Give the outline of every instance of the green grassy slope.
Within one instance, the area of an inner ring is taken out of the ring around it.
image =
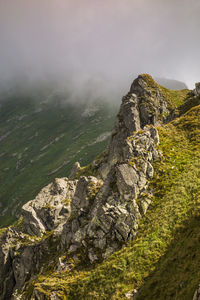
[[[200,106],[196,106],[175,120],[162,127],[158,128],[160,137],[160,149],[164,155],[161,160],[155,164],[155,174],[150,186],[154,191],[154,198],[152,204],[145,217],[141,220],[137,237],[133,242],[127,244],[119,251],[112,255],[105,261],[91,269],[80,265],[74,267],[74,272],[55,273],[38,276],[34,285],[48,295],[50,291],[55,291],[64,299],[127,299],[125,294],[136,289],[140,291],[137,299],[176,299],[185,300],[192,299],[194,292],[198,285],[200,278],[199,263],[200,255],[199,251],[200,243],[200,235],[199,231],[200,219]]]
[[[50,182],[56,177],[68,176],[72,165],[76,161],[80,161],[81,165],[87,165],[96,156],[104,150],[109,140],[109,132],[113,129],[114,120],[119,108],[119,98],[109,104],[101,99],[94,101],[88,100],[86,95],[83,94],[83,100],[75,105],[70,104],[68,100],[70,97],[67,92],[59,91],[54,85],[51,87],[47,86],[43,86],[34,91],[23,92],[19,91],[14,94],[8,95],[0,94],[0,193],[0,227],[9,225],[13,222],[20,211],[22,204],[34,198],[41,188]],[[175,106],[182,104],[189,90],[175,91],[161,87],[170,104],[173,97]],[[170,86],[173,82],[166,80]],[[180,87],[174,82],[173,86]]]
[[[112,129],[115,117],[119,104],[111,105],[105,103],[95,102],[84,102],[74,105],[66,102],[65,104],[56,96],[46,102],[46,97],[38,97],[13,96],[1,102],[0,113],[0,190],[0,227],[11,223],[15,218],[22,204],[35,197],[41,188],[52,181],[56,177],[61,177],[68,176],[72,165],[75,161],[79,161],[83,165],[87,164],[97,155],[105,149],[109,139],[109,134]]]

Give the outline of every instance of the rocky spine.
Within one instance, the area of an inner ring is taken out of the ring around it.
[[[0,274],[0,299],[23,299],[23,292],[38,273],[42,272],[47,259],[50,258],[54,261],[56,270],[70,269],[70,262],[62,263],[61,254],[67,251],[69,255],[75,255],[80,252],[84,253],[84,259],[91,264],[104,259],[120,248],[127,242],[134,239],[137,234],[138,222],[147,211],[152,200],[153,195],[149,183],[154,173],[153,163],[163,155],[156,149],[159,142],[159,137],[156,126],[169,121],[175,116],[174,110],[159,87],[149,75],[140,75],[133,83],[129,92],[123,99],[106,154],[90,165],[91,169],[95,170],[94,176],[87,175],[77,162],[69,178],[57,179],[41,191],[36,198],[23,206],[21,219],[14,225],[0,232],[0,261],[1,265]],[[46,299],[41,291],[36,290],[32,291],[32,299]],[[59,255],[55,258],[51,257],[52,251],[56,251]]]

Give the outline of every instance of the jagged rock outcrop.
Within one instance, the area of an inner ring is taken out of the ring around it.
[[[66,178],[55,179],[55,181],[44,188],[41,191],[34,200],[29,202],[22,207],[22,217],[18,223],[8,229],[0,235],[0,260],[1,264],[0,273],[0,299],[10,299],[15,290],[20,290],[24,286],[25,282],[31,279],[33,275],[41,270],[46,257],[51,254],[51,243],[55,243],[59,234],[62,232],[63,225],[67,220],[70,214],[70,202],[75,193],[76,181],[71,181]]]
[[[44,232],[53,230],[61,233],[63,224],[65,223],[70,214],[70,202],[74,195],[76,187],[76,181],[71,181],[66,178],[62,178],[60,179],[55,179],[55,181],[44,188],[41,191],[37,196],[34,201],[30,201],[22,207],[22,214],[24,221],[24,227],[27,234],[34,235],[38,236],[43,234]]]
[[[1,263],[0,276],[1,280],[0,287],[0,291],[1,299],[10,299],[15,289],[21,289],[24,285],[26,281],[30,279],[33,274],[39,270],[39,264],[41,261],[41,256],[44,256],[45,251],[48,251],[48,245],[42,241],[42,242],[37,243],[36,239],[32,239],[15,229],[9,228],[0,238],[1,247],[0,248],[0,259]]]
[[[148,189],[148,181],[153,175],[153,169],[152,162],[158,158],[159,154],[155,147],[159,141],[157,130],[153,127],[147,127],[144,130],[133,135],[124,141],[123,154],[123,161],[112,167],[105,181],[92,177],[81,177],[77,184],[77,189],[71,203],[72,210],[70,220],[63,226],[62,239],[63,247],[67,247],[70,252],[74,252],[81,247],[89,248],[88,256],[91,262],[107,255],[120,247],[122,243],[134,238],[137,232],[138,221],[146,211],[151,201],[152,194]],[[96,248],[101,250],[101,257],[99,257],[99,251],[95,251]]]
[[[152,200],[152,192],[149,187],[149,183],[154,173],[153,164],[161,155],[157,149],[159,142],[158,130],[154,127],[170,119],[172,115],[172,110],[159,87],[149,75],[140,75],[133,83],[129,93],[123,99],[116,121],[107,153],[95,168],[95,176],[87,176],[83,173],[81,177],[81,166],[77,163],[74,167],[69,178],[57,179],[42,190],[35,199],[23,206],[21,227],[15,226],[6,230],[0,237],[0,262],[2,266],[0,273],[0,294],[3,299],[9,299],[17,290],[22,291],[27,281],[31,281],[37,273],[41,272],[44,265],[45,258],[51,257],[51,248],[56,246],[56,251],[74,255],[80,251],[84,252],[85,258],[91,263],[102,260],[118,249],[126,242],[134,239],[137,234],[138,223],[140,219],[146,212]],[[38,291],[34,291],[35,299],[43,299],[42,295],[37,296]],[[56,239],[59,235],[62,241],[56,245]]]
[[[123,149],[124,142],[128,136],[130,136],[135,132],[143,128],[147,125],[152,125],[156,126],[170,119],[173,111],[158,84],[153,80],[151,76],[145,74],[143,75],[139,75],[137,79],[135,79],[131,86],[129,93],[123,98],[119,113],[117,116],[110,143],[109,148],[108,158],[106,163],[102,166],[101,170],[101,174],[104,179],[109,171],[111,166],[118,162],[123,161],[122,149]]]

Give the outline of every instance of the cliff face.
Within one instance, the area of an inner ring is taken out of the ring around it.
[[[187,90],[176,92],[168,90],[160,86],[148,75],[144,74],[139,76],[133,83],[129,93],[123,98],[119,113],[117,117],[108,149],[89,166],[81,168],[77,162],[73,168],[69,178],[56,179],[53,183],[45,187],[36,198],[23,206],[22,211],[22,216],[18,222],[7,229],[1,230],[0,235],[0,261],[1,265],[0,274],[0,299],[63,299],[68,293],[62,286],[58,289],[50,288],[48,283],[45,287],[35,283],[38,279],[38,274],[60,274],[60,283],[64,276],[74,277],[80,271],[80,278],[84,277],[84,269],[93,268],[96,264],[102,262],[113,253],[125,247],[130,241],[134,241],[140,232],[138,226],[150,207],[154,198],[155,189],[152,183],[155,179],[155,168],[163,160],[163,153],[159,147],[159,131],[157,127],[181,116],[186,108],[199,101],[199,90],[197,84],[195,93]],[[109,299],[110,295],[100,294],[94,297],[94,293],[91,299],[100,298]],[[79,294],[76,299],[90,299],[89,293],[87,296]],[[132,291],[129,296],[134,296]]]

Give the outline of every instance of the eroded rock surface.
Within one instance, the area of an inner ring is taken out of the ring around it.
[[[89,248],[88,257],[91,262],[105,257],[116,249],[119,249],[122,243],[133,239],[137,233],[138,221],[146,212],[151,201],[152,194],[148,189],[148,180],[153,177],[153,169],[152,162],[160,157],[156,147],[159,142],[158,132],[155,128],[150,126],[126,139],[123,146],[123,161],[112,167],[109,173],[104,181],[94,177],[81,177],[77,184],[76,191],[71,203],[71,216],[69,221],[64,225],[62,235],[62,243],[64,248],[67,247],[71,252],[75,252],[82,247]]]
[[[34,200],[27,203],[22,207],[22,215],[24,219],[24,225],[26,232],[31,235],[42,235],[44,232],[53,230],[56,231],[61,232],[63,224],[65,223],[70,214],[70,202],[74,195],[77,182],[68,180],[68,178],[63,178],[59,179],[55,179],[55,181],[44,188],[41,191]]]
[[[15,291],[23,288],[26,281],[31,280],[32,276],[40,271],[47,256],[51,254],[51,250],[59,235],[70,214],[70,203],[75,191],[77,181],[71,181],[66,178],[55,179],[55,181],[42,189],[35,199],[24,205],[22,209],[22,217],[14,226],[9,228],[0,234],[0,262],[1,266],[0,271],[0,299],[11,299],[11,296]],[[12,299],[17,299],[14,295]]]
[[[123,98],[119,113],[117,116],[110,143],[108,156],[107,163],[104,164],[101,169],[101,175],[105,178],[109,171],[111,166],[123,160],[122,150],[124,146],[124,141],[135,132],[143,128],[147,125],[152,125],[156,126],[162,123],[167,121],[172,113],[172,110],[167,100],[164,96],[158,84],[148,75],[140,75],[133,83],[128,94]]]
[[[59,253],[67,252],[75,255],[80,251],[85,253],[85,259],[92,263],[107,257],[114,251],[118,249],[126,242],[134,239],[137,233],[139,219],[146,213],[152,200],[152,192],[149,188],[149,183],[154,173],[153,163],[160,157],[157,147],[159,140],[158,132],[155,127],[163,121],[163,113],[165,119],[171,113],[167,103],[158,87],[151,78],[141,75],[134,81],[128,94],[123,99],[110,142],[107,153],[100,162],[95,162],[90,166],[95,167],[95,176],[76,176],[82,171],[80,166],[77,162],[71,173],[70,180],[66,178],[57,179],[42,190],[35,199],[24,205],[22,211],[22,224],[6,230],[0,237],[0,262],[2,266],[0,270],[0,299],[10,299],[15,292],[14,300],[26,287],[25,283],[30,281],[34,278],[34,274],[41,272],[45,266],[45,258],[55,259],[51,254],[52,248]],[[34,290],[32,299],[44,299],[41,291]],[[63,263],[57,268],[68,268]],[[150,86],[148,80],[152,81]],[[61,242],[57,243],[59,237]]]

